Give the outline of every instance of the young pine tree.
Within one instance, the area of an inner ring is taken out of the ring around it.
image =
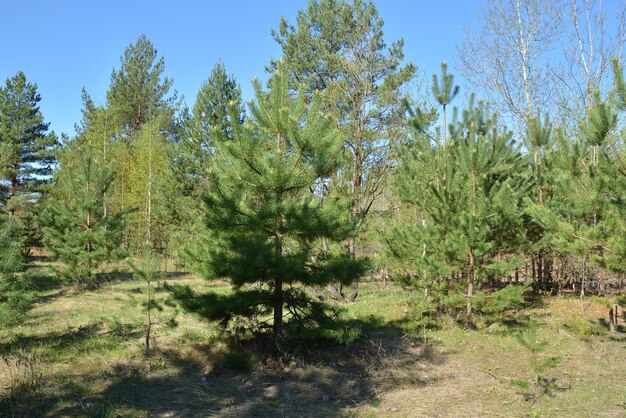
[[[172,193],[179,195],[178,199],[168,201],[170,213],[179,220],[180,232],[185,241],[196,238],[199,224],[202,224],[203,197],[209,189],[209,162],[215,151],[213,140],[216,132],[223,132],[230,137],[232,124],[230,106],[238,107],[237,122],[244,123],[244,110],[241,98],[241,90],[233,75],[229,76],[222,62],[218,62],[212,70],[210,75],[198,92],[196,100],[191,109],[184,109],[181,124],[183,128],[180,140],[175,144],[172,168],[174,179]]]
[[[623,140],[618,129],[619,113],[619,78],[618,74],[618,96],[611,94],[604,100],[597,92],[579,129],[580,136],[573,139],[567,137],[563,131],[559,131],[554,160],[554,203],[548,206],[528,201],[528,213],[546,232],[545,240],[559,253],[572,258],[579,273],[581,300],[584,295],[591,269],[600,267],[616,271],[626,271],[624,260],[624,232],[626,228],[623,203],[626,192],[626,166],[623,161],[624,149]]]
[[[293,89],[304,88],[307,93],[323,92],[324,110],[332,114],[344,138],[343,157],[328,186],[331,192],[350,198],[349,214],[353,223],[353,230],[344,247],[351,256],[374,255],[366,249],[376,243],[362,235],[377,203],[381,201],[387,177],[395,163],[395,157],[392,153],[393,145],[402,140],[404,133],[403,101],[404,91],[416,73],[416,67],[411,63],[404,63],[403,39],[387,43],[384,34],[384,24],[373,1],[309,0],[306,7],[299,11],[293,24],[282,18],[277,29],[273,31],[273,37],[281,48],[281,55],[289,69]],[[350,295],[345,295],[339,283],[332,285],[331,295],[336,298],[354,301],[358,294],[358,282],[354,281]],[[273,70],[278,62],[272,62],[268,69]]]
[[[27,292],[20,285],[16,280],[15,274],[21,270],[23,265],[23,259],[21,250],[22,230],[17,220],[13,218],[0,213],[0,327],[13,325],[23,318],[23,315],[30,305],[31,299]]]
[[[129,262],[131,268],[136,279],[143,280],[146,284],[147,300],[143,303],[146,313],[146,332],[145,336],[146,354],[149,357],[151,353],[151,341],[154,337],[152,331],[155,324],[154,317],[155,311],[162,311],[162,306],[155,297],[155,291],[152,284],[156,281],[158,284],[163,275],[159,270],[163,259],[148,246],[143,249],[143,256],[140,260],[139,266]]]
[[[444,147],[440,141],[433,142],[428,130],[415,132],[415,140],[400,150],[398,167],[395,174],[395,189],[402,205],[411,208],[422,218],[424,222],[398,222],[387,241],[391,256],[398,261],[405,275],[422,281],[427,280],[440,291],[461,290],[464,283],[466,291],[466,321],[471,324],[474,288],[478,281],[506,275],[515,265],[514,250],[523,238],[521,200],[528,188],[523,157],[510,143],[510,134],[497,125],[495,117],[487,116],[487,110],[480,102],[477,106],[471,100],[460,121],[452,124],[446,151],[447,166],[438,164]]]
[[[66,163],[59,173],[57,184],[59,199],[51,200],[40,214],[39,221],[43,228],[45,246],[66,266],[57,272],[64,278],[71,281],[91,286],[95,285],[95,276],[104,263],[120,259],[125,253],[121,245],[128,211],[123,211],[104,213],[104,197],[109,189],[112,180],[111,171],[108,167],[96,161],[89,149],[79,149],[74,155],[75,159]]]
[[[310,326],[320,325],[326,317],[324,304],[312,300],[305,286],[325,285],[335,280],[348,284],[364,273],[365,262],[345,255],[320,252],[317,245],[323,237],[330,242],[339,242],[347,237],[352,226],[349,220],[345,200],[323,196],[322,184],[335,169],[342,144],[331,118],[321,111],[319,96],[309,97],[301,91],[295,97],[290,93],[288,73],[280,66],[269,82],[269,91],[262,91],[260,82],[254,82],[257,101],[250,104],[251,119],[243,125],[238,122],[239,109],[234,102],[231,106],[232,137],[223,132],[214,143],[216,150],[211,166],[211,190],[206,200],[206,246],[204,252],[194,252],[201,272],[208,279],[226,278],[232,283],[233,291],[225,295],[212,293],[198,295],[189,288],[175,287],[171,289],[184,307],[209,319],[227,322],[237,317],[265,319],[271,314],[274,335],[282,334],[285,316],[293,320],[293,325]]]

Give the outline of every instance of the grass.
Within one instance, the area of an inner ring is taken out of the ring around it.
[[[494,325],[478,317],[479,329],[467,330],[453,324],[439,329],[419,327],[413,317],[413,303],[419,295],[391,285],[384,288],[372,283],[363,283],[357,303],[346,305],[344,317],[358,331],[341,344],[313,340],[296,350],[291,347],[278,347],[281,356],[267,356],[252,345],[232,346],[222,339],[216,327],[167,306],[157,317],[153,356],[144,356],[145,313],[140,306],[145,297],[142,281],[112,281],[98,290],[86,291],[50,286],[39,292],[25,322],[17,328],[0,330],[0,353],[11,353],[19,349],[36,353],[42,383],[35,394],[10,401],[4,391],[0,400],[0,416],[87,416],[91,417],[202,416],[476,416],[624,416],[626,412],[626,370],[624,333],[611,336],[604,330],[605,303],[590,298],[582,314],[578,299],[553,299]],[[530,318],[537,322],[536,338],[547,342],[534,352],[526,349],[516,336],[527,329]],[[202,280],[180,273],[171,280],[198,288],[207,286]],[[0,388],[5,387],[8,372],[0,367]],[[167,293],[159,290],[155,297],[165,301]],[[221,283],[211,289],[226,292],[227,287]]]

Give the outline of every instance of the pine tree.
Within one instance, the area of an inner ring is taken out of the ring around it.
[[[272,328],[275,334],[282,333],[284,317],[290,317],[295,325],[310,326],[320,323],[324,317],[324,305],[311,299],[305,286],[325,285],[334,280],[347,284],[359,277],[364,272],[364,262],[341,254],[316,251],[316,244],[323,238],[337,243],[347,237],[352,226],[347,216],[345,199],[325,197],[321,192],[322,185],[336,168],[342,140],[333,126],[333,120],[323,112],[319,95],[310,99],[302,90],[294,97],[290,94],[288,73],[280,66],[269,82],[269,91],[262,91],[259,81],[254,83],[257,101],[250,104],[251,119],[243,126],[237,121],[240,111],[236,104],[230,105],[231,133],[219,131],[219,140],[213,141],[216,151],[211,164],[211,190],[206,200],[207,237],[205,251],[194,254],[201,262],[201,273],[209,279],[228,278],[233,286],[232,293],[225,295],[211,293],[200,295],[188,288],[174,287],[173,292],[186,308],[210,319],[228,322],[237,317],[260,319],[272,312]]]
[[[175,96],[167,97],[172,85],[172,80],[163,76],[165,68],[165,62],[163,57],[157,58],[158,52],[152,43],[145,35],[141,35],[135,43],[128,46],[125,50],[118,70],[113,70],[111,77],[110,87],[107,93],[107,103],[115,116],[116,126],[122,128],[126,137],[132,139],[146,121],[158,114],[165,113],[172,117],[174,110]]]
[[[16,221],[5,215],[0,214],[0,282],[5,282],[9,280],[12,274],[21,270],[23,263],[23,258],[20,249],[19,242],[21,238],[20,235],[19,227]]]
[[[526,123],[526,134],[524,139],[529,158],[530,172],[532,183],[532,188],[529,199],[541,206],[551,206],[559,203],[553,200],[555,179],[556,174],[553,170],[553,163],[555,159],[555,132],[561,131],[554,128],[547,113],[542,121],[539,117],[529,119]],[[549,290],[554,284],[552,276],[553,262],[556,254],[547,239],[545,229],[530,217],[526,216],[525,225],[528,240],[527,244],[522,250],[528,251],[532,263],[533,285],[535,289]]]
[[[112,182],[111,169],[95,160],[90,149],[82,147],[70,154],[74,159],[65,161],[58,175],[57,186],[59,198],[50,201],[40,214],[39,219],[44,235],[44,245],[66,266],[57,272],[67,280],[90,286],[96,285],[95,279],[103,264],[107,262],[118,260],[124,256],[125,252],[121,246],[128,211],[111,212],[104,214],[104,197]]]
[[[162,261],[161,257],[157,254],[149,247],[145,247],[143,251],[143,255],[138,266],[128,262],[136,279],[143,280],[146,284],[147,299],[143,304],[147,315],[145,339],[146,351],[147,356],[151,356],[151,342],[154,338],[153,331],[153,327],[155,324],[153,311],[162,311],[162,306],[154,297],[153,281],[159,282],[162,276],[159,270]]]
[[[529,187],[522,155],[511,145],[511,134],[497,124],[496,116],[488,116],[488,111],[482,103],[474,105],[472,97],[460,120],[450,125],[450,141],[446,149],[447,163],[446,168],[436,163],[443,152],[440,140],[433,142],[429,131],[415,131],[415,139],[400,150],[399,164],[395,176],[395,189],[401,203],[417,211],[423,222],[400,222],[393,228],[387,241],[390,254],[395,258],[406,276],[429,281],[435,285],[445,284],[443,291],[458,289],[465,281],[466,321],[471,324],[474,289],[477,282],[501,277],[509,273],[519,260],[513,255],[523,238],[521,201]]]
[[[443,150],[444,160],[443,164],[445,173],[446,160],[445,162],[447,139],[447,107],[458,94],[460,89],[459,85],[454,85],[454,77],[452,74],[448,74],[447,69],[447,63],[441,63],[441,84],[436,74],[433,74],[432,90],[436,101],[442,106],[443,122]]]
[[[179,128],[174,117],[179,105],[176,98],[176,92],[171,92],[172,80],[164,76],[165,62],[149,39],[143,35],[126,48],[121,58],[120,67],[112,72],[106,107],[95,106],[85,93],[83,122],[79,136],[94,146],[94,157],[105,162],[113,171],[113,182],[105,198],[105,208],[112,211],[125,211],[129,208],[141,206],[141,211],[135,214],[124,237],[124,245],[128,248],[139,250],[149,241],[151,245],[160,250],[168,247],[173,225],[170,207],[166,207],[167,202],[163,195],[169,192],[169,198],[173,203],[179,199],[176,187],[166,188],[163,179],[171,175],[172,143],[179,138]]]
[[[281,19],[278,29],[272,33],[281,48],[284,61],[291,68],[292,87],[297,90],[301,82],[309,95],[317,91],[324,93],[324,108],[334,116],[344,136],[344,150],[340,168],[333,176],[333,180],[329,185],[330,192],[351,197],[349,213],[354,222],[354,228],[346,243],[347,252],[353,256],[360,254],[360,237],[370,213],[383,191],[387,175],[394,164],[393,145],[404,137],[403,99],[405,86],[414,78],[416,67],[412,64],[403,65],[403,39],[387,45],[384,39],[383,23],[373,2],[366,1],[310,0],[306,8],[298,12],[295,26]],[[358,290],[356,281],[348,300],[355,300]],[[342,289],[333,288],[333,294],[343,298]],[[272,62],[268,69],[273,70],[278,63]]]
[[[43,116],[39,108],[40,96],[37,92],[37,85],[27,81],[23,72],[19,72],[14,76],[7,79],[4,87],[0,87],[0,207],[6,212],[14,214],[38,199],[42,190],[42,185],[48,181],[55,160],[54,153],[57,142],[54,133],[48,133],[49,124],[44,122]]]
[[[31,305],[31,297],[20,281],[18,281],[16,275],[23,267],[24,260],[21,248],[21,242],[24,239],[22,230],[17,219],[0,213],[0,327],[4,327],[14,325],[22,320],[25,313]]]
[[[613,93],[603,99],[597,91],[594,95],[592,105],[588,108],[586,118],[581,124],[578,137],[568,138],[565,131],[558,131],[554,163],[554,202],[548,206],[529,201],[527,211],[546,232],[545,240],[559,253],[572,258],[579,276],[581,300],[593,268],[606,268],[623,272],[626,268],[623,255],[625,222],[623,201],[626,190],[626,167],[623,162],[624,146],[618,130],[619,106],[619,75],[616,75],[617,85],[617,97]]]
[[[209,162],[215,150],[213,143],[214,130],[217,128],[219,132],[225,132],[227,136],[232,136],[231,128],[232,122],[229,107],[235,105],[238,109],[237,121],[243,124],[245,113],[241,99],[241,90],[233,75],[229,76],[222,62],[218,62],[212,70],[210,75],[200,88],[194,106],[190,109],[183,109],[182,122],[183,130],[177,148],[173,163],[176,191],[180,198],[178,202],[171,202],[171,209],[188,228],[184,233],[188,236],[191,231],[194,236],[202,208],[202,198],[209,188],[208,180]]]

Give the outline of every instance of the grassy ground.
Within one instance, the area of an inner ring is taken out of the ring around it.
[[[142,416],[426,416],[430,417],[529,416],[587,416],[626,417],[626,341],[623,331],[611,337],[602,322],[608,310],[601,299],[587,300],[583,306],[575,299],[555,299],[538,304],[531,310],[492,324],[479,319],[479,330],[466,330],[453,324],[437,329],[419,328],[412,319],[411,300],[417,296],[394,286],[363,285],[358,301],[348,306],[346,314],[359,328],[362,336],[350,345],[310,342],[297,347],[280,347],[283,355],[270,357],[251,346],[235,348],[221,340],[217,329],[169,306],[156,315],[159,323],[154,331],[156,350],[149,359],[144,353],[145,314],[140,306],[146,297],[143,282],[123,279],[89,292],[57,287],[41,293],[23,326],[0,331],[0,352],[7,361],[0,362],[0,416],[91,416],[95,417]],[[534,340],[547,342],[535,352],[524,347],[515,335],[528,327],[530,316],[539,323]],[[181,273],[168,279],[173,282],[206,287],[203,281]],[[10,381],[17,383],[10,400]],[[162,290],[156,296],[163,300],[168,294]]]

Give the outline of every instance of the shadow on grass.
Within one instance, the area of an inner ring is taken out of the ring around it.
[[[51,355],[58,354],[62,354],[65,349],[72,348],[77,354],[82,351],[87,351],[95,349],[105,349],[116,345],[127,339],[138,338],[144,331],[136,327],[129,328],[127,327],[121,332],[108,331],[103,333],[104,325],[100,322],[95,322],[75,328],[69,328],[66,332],[58,333],[51,333],[43,335],[33,336],[22,336],[18,335],[7,342],[0,344],[0,354],[5,353],[9,353],[18,349],[24,349],[29,350],[39,348],[43,348]]]
[[[104,378],[105,387],[88,395],[71,385],[64,385],[54,398],[42,396],[38,413],[65,416],[124,416],[135,413],[148,415],[198,417],[217,415],[238,416],[343,416],[347,409],[365,404],[376,405],[387,391],[407,385],[424,386],[442,378],[428,373],[432,366],[446,362],[445,355],[424,339],[419,339],[406,335],[401,323],[382,323],[371,318],[360,321],[350,321],[350,326],[359,326],[362,330],[362,336],[350,344],[341,344],[320,338],[295,341],[270,342],[270,338],[259,338],[240,343],[236,350],[252,360],[245,371],[225,367],[224,354],[204,344],[197,344],[165,349],[151,358],[142,360],[149,366],[118,365]],[[91,376],[80,376],[86,381]]]

